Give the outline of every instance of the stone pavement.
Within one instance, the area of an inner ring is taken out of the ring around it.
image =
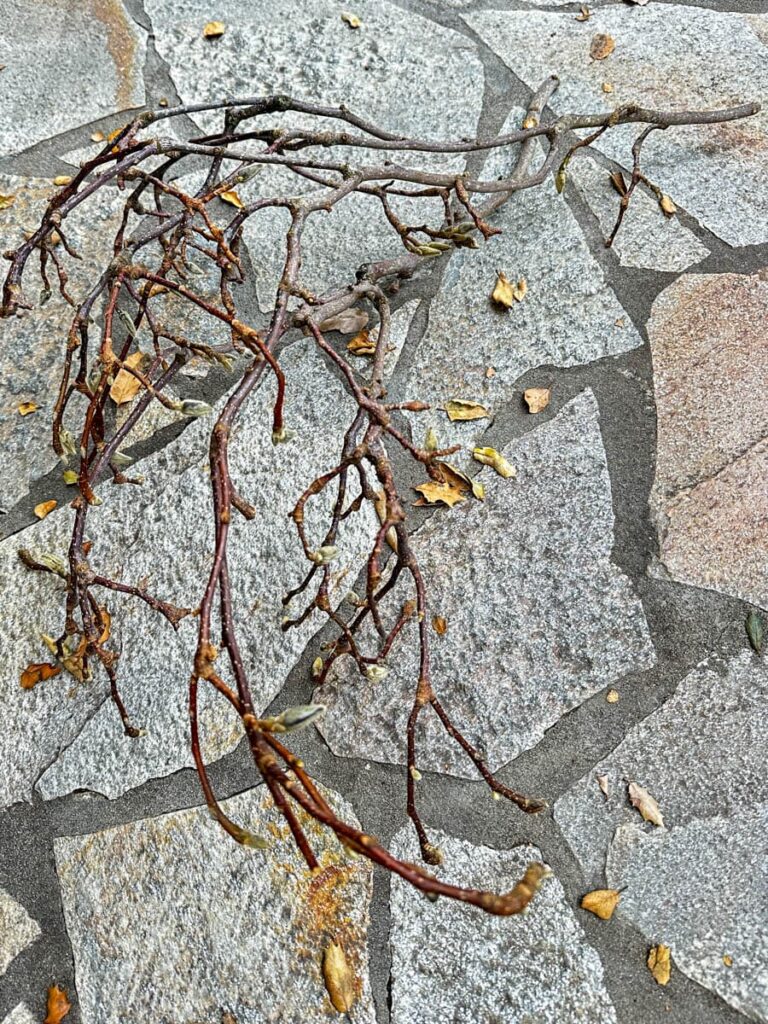
[[[648,140],[645,170],[679,208],[666,220],[649,190],[638,194],[614,249],[603,247],[617,203],[607,172],[627,163],[630,137],[623,128],[574,160],[563,197],[550,182],[507,205],[496,220],[504,233],[476,252],[460,250],[402,289],[394,318],[389,393],[434,402],[469,396],[489,406],[493,419],[448,426],[442,413],[410,418],[414,431],[435,424],[442,442],[495,446],[518,470],[511,481],[482,469],[487,498],[446,511],[415,511],[416,544],[447,631],[435,640],[435,676],[445,699],[509,785],[547,797],[551,810],[534,818],[495,801],[424,715],[419,787],[425,821],[446,855],[442,876],[465,885],[504,888],[528,860],[542,858],[554,872],[523,917],[498,920],[449,901],[430,902],[314,833],[323,872],[309,880],[255,777],[233,716],[214,700],[201,709],[213,781],[233,812],[275,839],[266,852],[236,847],[207,816],[189,754],[184,693],[192,627],[170,636],[144,608],[121,603],[124,698],[148,735],[127,740],[101,681],[70,689],[61,677],[24,692],[19,670],[43,657],[39,637],[61,614],[61,589],[19,564],[18,547],[61,550],[69,528],[68,492],[46,435],[65,317],[57,302],[0,326],[0,440],[4,455],[0,556],[4,592],[0,641],[0,1023],[42,1022],[47,987],[56,981],[70,992],[72,1024],[301,1024],[336,1018],[321,981],[320,952],[334,934],[342,940],[359,982],[352,1021],[400,1024],[724,1024],[768,1018],[768,673],[743,627],[750,609],[768,609],[768,112],[727,126],[667,130]],[[569,0],[170,0],[0,0],[0,194],[16,197],[0,214],[0,249],[16,245],[65,175],[135,108],[233,93],[286,92],[347,104],[394,129],[432,136],[490,135],[519,121],[532,89],[550,72],[561,75],[553,110],[607,110],[630,99],[654,106],[722,106],[768,96],[768,4],[754,0],[600,1],[587,21]],[[285,513],[341,441],[352,400],[305,341],[285,353],[290,421],[305,441],[286,459],[265,434],[269,384],[247,406],[233,459],[244,493],[259,491],[261,516],[235,537],[231,557],[236,585],[250,601],[245,663],[261,675],[263,707],[281,708],[311,698],[310,666],[329,631],[278,631],[282,586],[302,565]],[[163,410],[135,442],[147,488],[113,490],[96,527],[104,566],[138,579],[153,565],[155,590],[182,604],[195,604],[208,529],[184,509],[207,498],[205,421],[183,427]],[[354,679],[343,663],[323,691],[327,718],[295,741],[337,807],[408,859],[418,853],[405,813],[401,698],[414,674],[406,648],[383,684]],[[319,223],[307,237],[308,286],[319,289],[347,279],[362,260],[394,254],[398,240],[364,201]],[[279,271],[268,241],[278,224],[264,218],[245,237],[254,274],[245,304],[258,321]],[[72,221],[70,238],[86,257],[71,286],[79,287],[117,213],[106,197],[90,226]],[[497,266],[528,281],[527,299],[503,318],[487,302]],[[224,373],[183,377],[177,394],[216,402],[229,385]],[[344,538],[337,602],[357,571],[367,538],[358,526]],[[588,890],[621,889],[617,912],[605,922],[579,907]],[[633,781],[658,799],[664,823],[646,822],[627,797]],[[650,946],[671,946],[672,980],[660,987],[645,965]],[[531,416],[521,400],[526,387],[551,388],[550,406]],[[607,60],[590,60],[590,40],[603,31],[617,44]],[[200,30],[213,17],[228,25],[213,47]],[[60,508],[38,524],[33,506],[54,497]],[[485,174],[503,174],[503,159],[491,155]],[[355,31],[340,19],[350,9],[363,22]],[[22,418],[17,405],[33,399],[40,409]],[[180,562],[165,530],[189,553]]]

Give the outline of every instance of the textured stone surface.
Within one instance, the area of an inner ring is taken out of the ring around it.
[[[410,362],[403,390],[410,397],[440,405],[454,397],[481,401],[494,413],[517,393],[516,381],[524,372],[538,365],[572,366],[639,347],[641,340],[588,248],[576,220],[550,180],[538,188],[519,193],[493,220],[504,231],[478,250],[460,250],[449,260],[440,291],[431,304],[428,327]],[[411,418],[419,435],[428,425],[435,427],[442,445],[475,442],[489,422],[449,423],[446,415],[438,409]],[[529,288],[524,299],[509,310],[497,308],[490,299],[499,267],[513,280],[524,277]],[[508,149],[491,154],[482,175],[489,180],[509,173],[515,154]],[[521,125],[522,111],[512,113],[502,132],[512,131]],[[489,366],[496,374],[487,376]]]
[[[555,818],[583,868],[588,883],[600,884],[603,868],[611,887],[628,887],[617,910],[643,931],[650,941],[670,944],[676,965],[700,984],[708,986],[733,1005],[762,1020],[768,1019],[767,956],[764,941],[767,884],[766,807],[768,800],[768,757],[764,741],[768,720],[768,671],[750,650],[726,663],[703,663],[681,681],[674,695],[657,711],[630,730],[623,742],[555,804]],[[643,822],[627,800],[627,779],[644,785],[660,803],[666,825],[663,830]],[[609,797],[604,797],[594,776],[608,775]],[[723,966],[722,955],[734,957],[733,969]]]
[[[595,9],[587,22],[576,22],[573,13],[482,11],[464,15],[466,22],[533,89],[549,74],[558,73],[561,85],[551,104],[556,111],[609,111],[623,103],[635,102],[651,107],[671,109],[711,109],[762,98],[768,86],[768,51],[757,32],[759,21],[740,15],[654,2],[642,8],[616,4]],[[763,185],[768,169],[768,114],[764,111],[752,119],[714,126],[689,126],[652,134],[643,150],[644,172],[682,207],[731,245],[756,244],[768,240],[768,200]],[[631,165],[631,140],[639,130],[629,125],[606,134],[594,144],[603,152],[625,165]],[[589,57],[590,43],[597,33],[607,33],[615,39],[616,49],[606,60],[594,61]],[[605,80],[613,84],[614,92],[608,95],[601,90]]]
[[[447,899],[431,903],[398,878],[393,878],[391,894],[392,1024],[421,1024],[426,1021],[449,1020],[455,1024],[504,1021],[549,1024],[582,1021],[592,1024],[613,1024],[617,1017],[603,981],[603,968],[596,951],[589,945],[567,901],[559,880],[547,879],[525,915],[500,919]],[[441,878],[463,885],[505,891],[523,874],[527,863],[543,859],[540,850],[530,845],[499,851],[434,832],[433,839],[445,853],[445,866],[438,871]],[[418,846],[411,827],[398,832],[392,848],[404,859],[418,860]]]
[[[655,197],[639,185],[634,194],[612,249],[622,265],[673,272],[681,271],[705,258],[710,252],[692,233],[682,226],[677,217],[665,218]],[[615,224],[619,209],[619,196],[610,181],[608,169],[580,153],[569,165],[569,177],[574,181],[598,220],[604,239],[609,237]]]
[[[41,935],[41,930],[37,922],[29,916],[25,909],[4,890],[0,888],[0,976],[4,973],[14,958]]]
[[[63,363],[72,311],[56,291],[55,270],[49,269],[53,287],[52,298],[42,308],[37,300],[42,286],[35,259],[30,259],[23,283],[33,309],[23,312],[23,316],[2,320],[2,345],[0,349],[0,438],[4,467],[1,506],[8,509],[26,493],[31,481],[51,470],[59,462],[50,442],[52,413],[58,392],[58,381]],[[118,228],[114,191],[108,190],[67,218],[67,239],[82,256],[82,261],[67,259],[68,291],[77,299],[83,298],[90,273],[110,257],[110,237]],[[0,212],[0,251],[17,247],[24,238],[24,232],[35,229],[51,196],[58,190],[50,180],[0,174],[0,194],[15,196],[13,204]],[[23,417],[17,412],[18,405],[31,399],[37,403],[38,411]]]
[[[240,1024],[325,1022],[335,1015],[324,987],[321,971],[322,952],[334,936],[343,946],[357,979],[358,1000],[353,1019],[370,1024],[375,1020],[370,992],[366,938],[372,871],[366,859],[350,860],[336,840],[311,823],[307,830],[321,866],[318,874],[310,874],[294,847],[288,828],[272,807],[271,798],[259,788],[224,802],[225,813],[260,835],[273,837],[274,845],[266,851],[249,850],[231,840],[201,807],[134,822],[87,836],[56,839],[55,851],[68,931],[73,942],[78,995],[83,1024],[118,1024],[126,1019],[220,1022],[227,1012]],[[331,794],[337,812],[355,822],[350,806]]]
[[[650,503],[659,530],[661,563],[674,578],[725,592],[768,607],[768,544],[765,527],[768,517],[768,495],[765,484],[768,461],[768,342],[763,327],[768,310],[768,271],[752,275],[685,276],[666,289],[654,303],[648,327],[653,362],[658,424],[657,468]]]
[[[3,1020],[3,1024],[36,1024],[35,1019],[27,1007],[24,1003],[19,1003]]]
[[[433,518],[415,534],[414,545],[432,599],[431,612],[447,618],[447,634],[432,637],[432,673],[438,695],[468,739],[484,752],[494,769],[536,744],[559,717],[626,672],[650,667],[654,655],[642,609],[626,578],[611,563],[613,519],[609,479],[599,431],[597,405],[591,392],[584,392],[562,409],[556,418],[506,448],[504,454],[517,468],[517,478],[505,481],[486,468],[479,475],[486,487],[485,502],[468,502]],[[376,684],[359,676],[351,659],[337,661],[338,673],[315,694],[330,706],[320,728],[335,753],[397,763],[405,761],[405,725],[418,677],[417,640],[413,625],[405,628],[391,658],[387,679]],[[418,766],[470,777],[473,769],[464,754],[447,736],[429,708],[418,720]],[[398,589],[392,606],[398,608],[408,594]]]
[[[109,594],[116,638],[122,645],[122,692],[135,723],[147,729],[147,735],[135,741],[124,736],[111,701],[94,711],[106,695],[101,681],[77,687],[65,676],[24,692],[19,687],[19,672],[28,662],[44,660],[47,652],[38,639],[39,631],[56,633],[63,619],[62,588],[51,578],[27,571],[16,556],[18,546],[64,552],[72,513],[58,510],[41,523],[0,545],[0,557],[9,596],[2,639],[2,691],[8,726],[0,735],[3,763],[9,767],[0,784],[3,803],[28,798],[35,779],[47,767],[38,787],[46,798],[78,788],[92,788],[110,796],[191,763],[187,735],[186,686],[196,630],[194,620],[183,620],[177,635],[144,606]],[[234,433],[230,467],[240,492],[258,504],[259,516],[249,524],[236,522],[230,547],[230,565],[242,651],[248,671],[258,670],[257,702],[263,709],[274,696],[320,620],[316,617],[284,635],[280,629],[283,592],[302,578],[306,564],[287,513],[309,480],[332,465],[332,446],[341,441],[353,404],[303,340],[282,356],[288,380],[286,420],[299,434],[292,443],[275,447],[271,443],[269,417],[273,393],[271,381],[251,399]],[[209,481],[206,471],[208,420],[194,422],[175,444],[139,464],[146,481],[142,488],[106,488],[104,505],[92,511],[87,534],[94,540],[93,563],[129,582],[148,576],[150,589],[159,596],[193,608],[200,599],[200,583],[210,566]],[[210,758],[221,755],[234,747],[240,732],[224,702],[204,700],[201,725]],[[340,539],[341,553],[334,570],[332,600],[340,601],[350,584],[344,579],[366,545],[372,519],[351,518]],[[310,534],[319,544],[323,505],[320,501],[308,519]]]
[[[0,39],[0,65],[4,65],[2,86],[5,99],[0,108],[0,156],[24,150],[43,139],[113,112],[142,105],[145,95],[142,73],[146,46],[146,32],[135,23],[120,0],[86,0],[76,4],[45,0],[32,4],[19,0],[8,0],[3,6],[3,30]]]

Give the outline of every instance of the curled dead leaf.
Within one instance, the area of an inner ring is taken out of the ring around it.
[[[722,961],[725,966],[730,968],[733,964],[733,958],[727,954],[722,955]]]
[[[627,194],[627,186],[623,174],[619,171],[614,171],[609,173],[609,178],[614,188],[619,195],[623,197]]]
[[[659,827],[664,825],[662,812],[657,801],[645,788],[634,782],[630,782],[628,786],[628,793],[630,801],[634,807],[638,809],[644,819]]]
[[[607,58],[615,50],[615,41],[612,36],[604,33],[598,33],[593,38],[590,47],[590,56],[595,60],[602,60]]]
[[[470,421],[489,417],[490,413],[486,407],[479,403],[473,401],[458,399],[447,401],[443,407],[451,421]]]
[[[493,448],[485,447],[475,447],[472,453],[474,459],[484,465],[489,465],[501,476],[505,478],[511,478],[516,476],[517,472],[514,466],[499,452]]]
[[[414,488],[425,500],[423,503],[433,504],[442,503],[450,507],[465,499],[466,495],[466,489],[460,489],[450,484],[431,480]]]
[[[235,190],[228,190],[219,194],[219,198],[224,202],[238,209],[244,209],[245,205],[239,195]]]
[[[375,340],[371,338],[367,330],[363,329],[356,334],[347,344],[347,349],[351,354],[359,356],[372,356],[375,354],[376,344]]]
[[[142,388],[141,382],[125,369],[121,369],[117,375],[109,393],[115,404],[120,405],[132,401]],[[139,351],[130,354],[124,361],[125,365],[133,369],[140,369],[145,357],[144,353]]]
[[[355,977],[342,946],[334,940],[324,950],[322,966],[324,982],[331,1002],[336,1010],[340,1013],[349,1013],[355,1001]]]
[[[20,684],[22,689],[29,690],[34,688],[38,683],[43,682],[60,674],[62,670],[58,665],[46,663],[29,663],[22,672],[20,678]]]
[[[53,499],[40,503],[34,507],[34,514],[39,519],[43,519],[48,515],[56,508],[58,503],[55,499]]]
[[[665,194],[662,194],[659,199],[659,205],[662,211],[667,218],[673,217],[677,211],[677,207],[669,196]]]
[[[224,22],[218,21],[209,21],[204,27],[202,33],[203,37],[210,39],[217,38],[223,35],[226,30],[226,26]]]
[[[17,409],[18,413],[23,417],[35,412],[38,408],[38,404],[32,401],[20,403]]]
[[[529,388],[524,391],[523,397],[528,409],[529,413],[534,414],[541,412],[550,404],[551,390],[547,388]]]
[[[92,133],[90,137],[91,141],[95,143],[105,142],[105,134],[101,131],[97,131]]]
[[[619,890],[609,889],[598,889],[588,893],[581,899],[581,907],[603,920],[609,920],[612,916],[621,898]]]
[[[357,15],[346,12],[341,13],[341,20],[347,24],[352,29],[356,29],[360,27],[362,23],[361,19]]]
[[[501,306],[508,309],[512,307],[515,301],[521,302],[527,293],[527,280],[522,276],[516,283],[509,280],[504,272],[499,270],[497,273],[497,279],[493,290],[491,296],[492,301]]]
[[[47,1013],[44,1024],[60,1024],[70,1011],[71,1005],[67,997],[66,991],[61,988],[57,985],[53,985],[48,989],[47,1004]]]
[[[587,21],[591,16],[591,11],[585,6],[581,6],[580,11],[575,20],[582,22]]]
[[[368,314],[365,310],[358,308],[350,308],[340,313],[321,322],[318,326],[321,331],[338,331],[345,334],[353,334],[363,329],[367,324],[369,320]]]
[[[657,983],[662,986],[668,985],[671,975],[671,952],[670,947],[660,944],[652,947],[649,951],[647,961],[647,965]]]

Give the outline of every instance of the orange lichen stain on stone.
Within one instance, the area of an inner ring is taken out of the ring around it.
[[[87,0],[93,15],[105,28],[107,48],[115,67],[117,82],[115,101],[118,110],[134,106],[133,96],[137,69],[135,65],[137,46],[136,36],[132,30],[129,20],[121,0]]]

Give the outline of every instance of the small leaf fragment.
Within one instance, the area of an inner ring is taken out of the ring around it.
[[[670,956],[671,952],[670,947],[660,944],[652,947],[649,951],[647,961],[647,965],[657,983],[662,986],[667,985],[670,979],[671,973],[671,960]]]
[[[523,276],[515,283],[509,280],[504,272],[499,270],[497,273],[497,279],[493,290],[491,294],[491,298],[494,303],[508,309],[512,307],[515,301],[521,302],[527,293],[527,284],[526,280]]]
[[[666,194],[662,194],[659,199],[659,205],[662,211],[667,218],[672,217],[677,212],[677,208],[671,198]]]
[[[219,37],[225,33],[226,29],[225,23],[220,21],[209,21],[204,27],[202,33],[203,37],[211,39]]]
[[[534,115],[528,115],[524,120],[521,127],[525,130],[531,129],[537,127],[539,123],[538,118]]]
[[[47,1004],[47,1015],[43,1024],[61,1024],[61,1022],[68,1014],[71,1008],[71,1005],[67,997],[66,991],[61,988],[57,985],[53,985],[48,989]]]
[[[458,399],[447,401],[443,407],[451,421],[470,421],[485,418],[489,418],[490,414],[487,408],[479,403],[473,401]]]
[[[349,1013],[355,1003],[355,978],[343,948],[337,941],[333,940],[324,950],[322,966],[324,982],[331,1002],[336,1010],[340,1013]]]
[[[614,91],[614,87],[612,83],[607,81],[602,83],[602,89],[603,93],[608,94],[612,94]]]
[[[602,774],[600,775],[596,775],[596,780],[601,791],[607,799],[609,796],[609,778],[607,774]]]
[[[664,825],[662,812],[657,801],[645,788],[634,782],[630,782],[628,786],[628,793],[630,801],[634,807],[638,809],[644,819],[659,827]]]
[[[627,193],[627,186],[623,174],[619,171],[614,171],[609,173],[609,178],[614,188],[619,195],[623,198]]]
[[[620,698],[619,692],[615,689],[612,688],[607,691],[606,697],[606,701],[611,704],[619,703],[618,702]]]
[[[591,12],[587,6],[582,5],[580,9],[580,13],[577,15],[575,20],[582,22],[587,21],[591,16]]]
[[[120,369],[110,389],[110,397],[117,406],[132,401],[142,388],[142,383],[127,370]],[[133,369],[140,369],[145,357],[143,352],[137,351],[129,355],[124,361],[125,365]]]
[[[590,56],[595,60],[602,60],[607,58],[615,49],[615,42],[612,36],[604,33],[598,33],[593,38],[590,47]]]
[[[431,480],[414,488],[417,492],[421,494],[427,503],[432,504],[443,503],[449,507],[452,507],[459,502],[465,499],[466,492],[446,483]]]
[[[72,177],[68,175],[59,175],[53,178],[53,184],[57,186],[64,186],[70,184],[72,180]]]
[[[523,397],[530,414],[536,414],[546,409],[550,402],[551,390],[547,388],[529,388],[524,391]]]
[[[482,464],[491,466],[499,475],[505,478],[511,478],[516,476],[517,472],[515,468],[501,453],[494,449],[489,447],[475,447],[472,453],[474,459]]]
[[[244,209],[245,205],[236,190],[228,190],[219,194],[219,198],[224,202],[238,209]]]
[[[62,479],[67,486],[75,485],[78,481],[78,475],[76,471],[70,470],[65,470],[62,475]]]
[[[436,633],[441,636],[445,635],[447,628],[447,622],[445,618],[441,616],[435,615],[432,620],[433,627]]]
[[[722,961],[724,965],[729,968],[733,965],[733,958],[727,954],[722,955]]]
[[[91,134],[90,139],[92,142],[96,143],[105,142],[105,136],[103,132],[98,130]]]
[[[352,29],[356,29],[360,27],[362,23],[361,19],[357,15],[347,12],[343,12],[341,15],[341,20],[347,24]]]
[[[619,890],[609,889],[599,889],[587,893],[582,899],[580,904],[582,908],[592,913],[603,920],[609,920],[612,916],[621,898]]]
[[[367,330],[363,329],[353,336],[347,344],[347,348],[350,353],[357,356],[372,356],[375,354],[376,346],[375,340],[371,338]]]
[[[23,417],[35,412],[38,408],[38,404],[33,401],[28,401],[20,404],[17,408],[18,413]]]
[[[752,609],[747,616],[745,623],[745,627],[750,644],[755,652],[759,655],[762,653],[765,633],[765,624],[762,616]]]
[[[36,517],[42,520],[56,508],[58,503],[55,499],[52,499],[47,501],[40,503],[34,507],[34,513]]]
[[[15,199],[15,195],[6,195],[0,194],[0,210],[6,209],[13,205]]]
[[[20,684],[22,689],[29,690],[34,688],[38,683],[43,682],[60,674],[62,670],[59,666],[47,663],[29,663],[22,672],[20,678]]]
[[[367,325],[369,318],[368,314],[365,310],[358,308],[350,308],[338,314],[323,321],[319,325],[319,329],[324,332],[327,331],[338,331],[345,334],[353,334],[361,330]]]

